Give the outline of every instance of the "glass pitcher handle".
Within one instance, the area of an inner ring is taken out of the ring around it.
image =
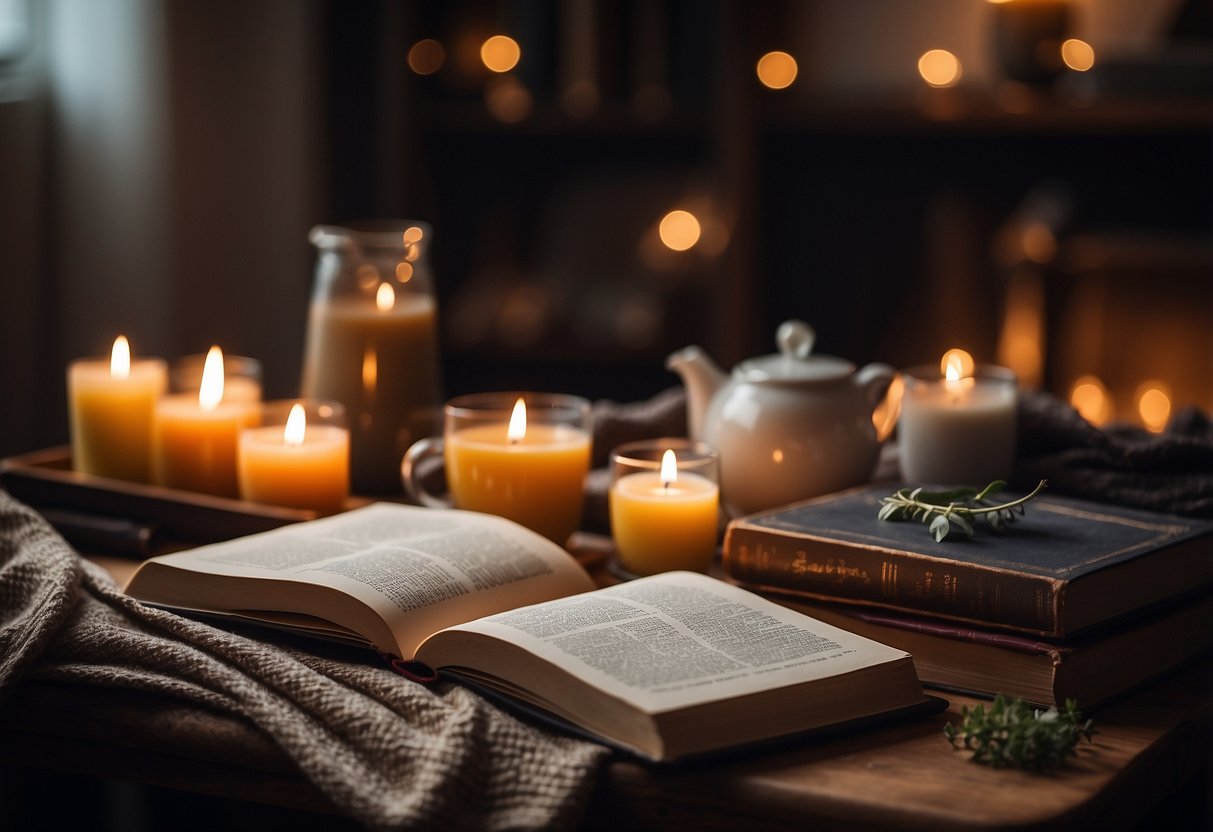
[[[425,488],[422,482],[423,476],[422,470],[426,462],[436,457],[441,458],[444,452],[444,440],[440,437],[426,437],[416,442],[408,448],[401,462],[401,477],[404,490],[409,499],[416,504],[433,508],[453,508],[452,503],[448,500],[430,493]]]

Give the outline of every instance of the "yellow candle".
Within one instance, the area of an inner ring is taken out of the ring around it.
[[[72,362],[68,370],[68,394],[73,468],[83,473],[132,481],[150,482],[152,473],[152,428],[155,403],[165,392],[167,381],[166,363],[161,359],[149,358],[131,361],[128,340],[121,335],[115,341],[110,359],[83,359]]]
[[[343,403],[351,429],[351,475],[355,489],[361,493],[387,493],[400,491],[400,460],[410,444],[436,430],[441,399],[435,305],[431,296],[411,292],[396,294],[389,283],[382,283],[373,303],[366,299],[345,297],[312,302],[302,389],[305,398],[334,400]]]
[[[303,406],[295,404],[286,424],[251,428],[242,431],[239,438],[238,467],[240,494],[243,499],[277,505],[334,513],[341,509],[349,493],[349,435],[347,429],[333,425],[307,425]]]
[[[681,569],[708,572],[716,546],[719,490],[716,483],[700,475],[677,470],[672,451],[667,451],[660,471],[646,471],[621,477],[612,485],[609,496],[611,526],[620,564],[630,572],[643,575]]]
[[[229,497],[239,496],[236,456],[240,429],[257,424],[257,408],[252,403],[226,401],[223,397],[222,353],[215,346],[208,355],[199,393],[168,396],[158,401],[154,425],[153,454],[156,482],[163,486]]]
[[[590,464],[590,438],[584,430],[565,425],[524,424],[522,434],[505,423],[464,427],[448,434],[445,445],[447,478],[456,507],[504,516],[532,529],[563,545],[580,523],[583,505],[583,482]]]

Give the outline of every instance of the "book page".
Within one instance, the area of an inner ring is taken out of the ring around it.
[[[221,611],[255,611],[259,594],[265,601],[263,609],[326,616],[302,591],[293,605],[291,591],[270,591],[265,580],[334,587],[367,604],[390,626],[404,656],[408,657],[424,637],[447,626],[492,613],[592,589],[592,580],[565,550],[538,535],[501,518],[470,512],[425,509],[384,502],[334,516],[154,559],[150,562],[198,573],[250,579],[250,584],[230,593],[230,602]],[[127,588],[135,596],[155,603],[159,599],[141,593],[138,573]],[[188,587],[174,586],[174,605],[184,606]],[[222,599],[209,592],[201,609],[219,609]]]
[[[731,585],[696,573],[674,572],[638,580],[579,596],[502,613],[450,629],[486,634],[515,644],[558,665],[595,686],[653,713],[842,673],[905,657],[904,653],[799,614]]]

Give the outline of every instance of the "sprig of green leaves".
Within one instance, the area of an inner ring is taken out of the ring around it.
[[[1085,737],[1089,743],[1096,732],[1090,719],[1084,721],[1075,701],[1068,698],[1062,709],[1038,710],[1018,699],[1009,702],[999,694],[988,709],[982,704],[961,707],[959,727],[950,723],[944,726],[944,734],[951,745],[973,751],[973,761],[997,767],[1012,767],[1035,771],[1044,771],[1060,767],[1069,756],[1075,755],[1078,742]]]
[[[1007,487],[1005,482],[998,479],[979,491],[974,488],[961,488],[945,491],[930,492],[920,488],[903,488],[888,496],[882,498],[878,518],[884,521],[898,521],[917,520],[929,524],[929,531],[937,542],[953,537],[971,538],[975,532],[975,521],[983,517],[994,532],[1003,533],[1025,512],[1024,505],[1036,497],[1046,486],[1046,481],[1042,479],[1031,493],[1011,502],[997,503],[988,498]]]

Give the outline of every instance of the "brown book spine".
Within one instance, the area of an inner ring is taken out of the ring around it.
[[[744,585],[800,594],[824,600],[873,603],[900,610],[929,613],[963,621],[1027,631],[1038,635],[1060,637],[1064,630],[1061,619],[1062,583],[1048,578],[956,561],[946,561],[874,546],[860,546],[734,522],[727,530],[723,548],[723,567],[727,575]]]

